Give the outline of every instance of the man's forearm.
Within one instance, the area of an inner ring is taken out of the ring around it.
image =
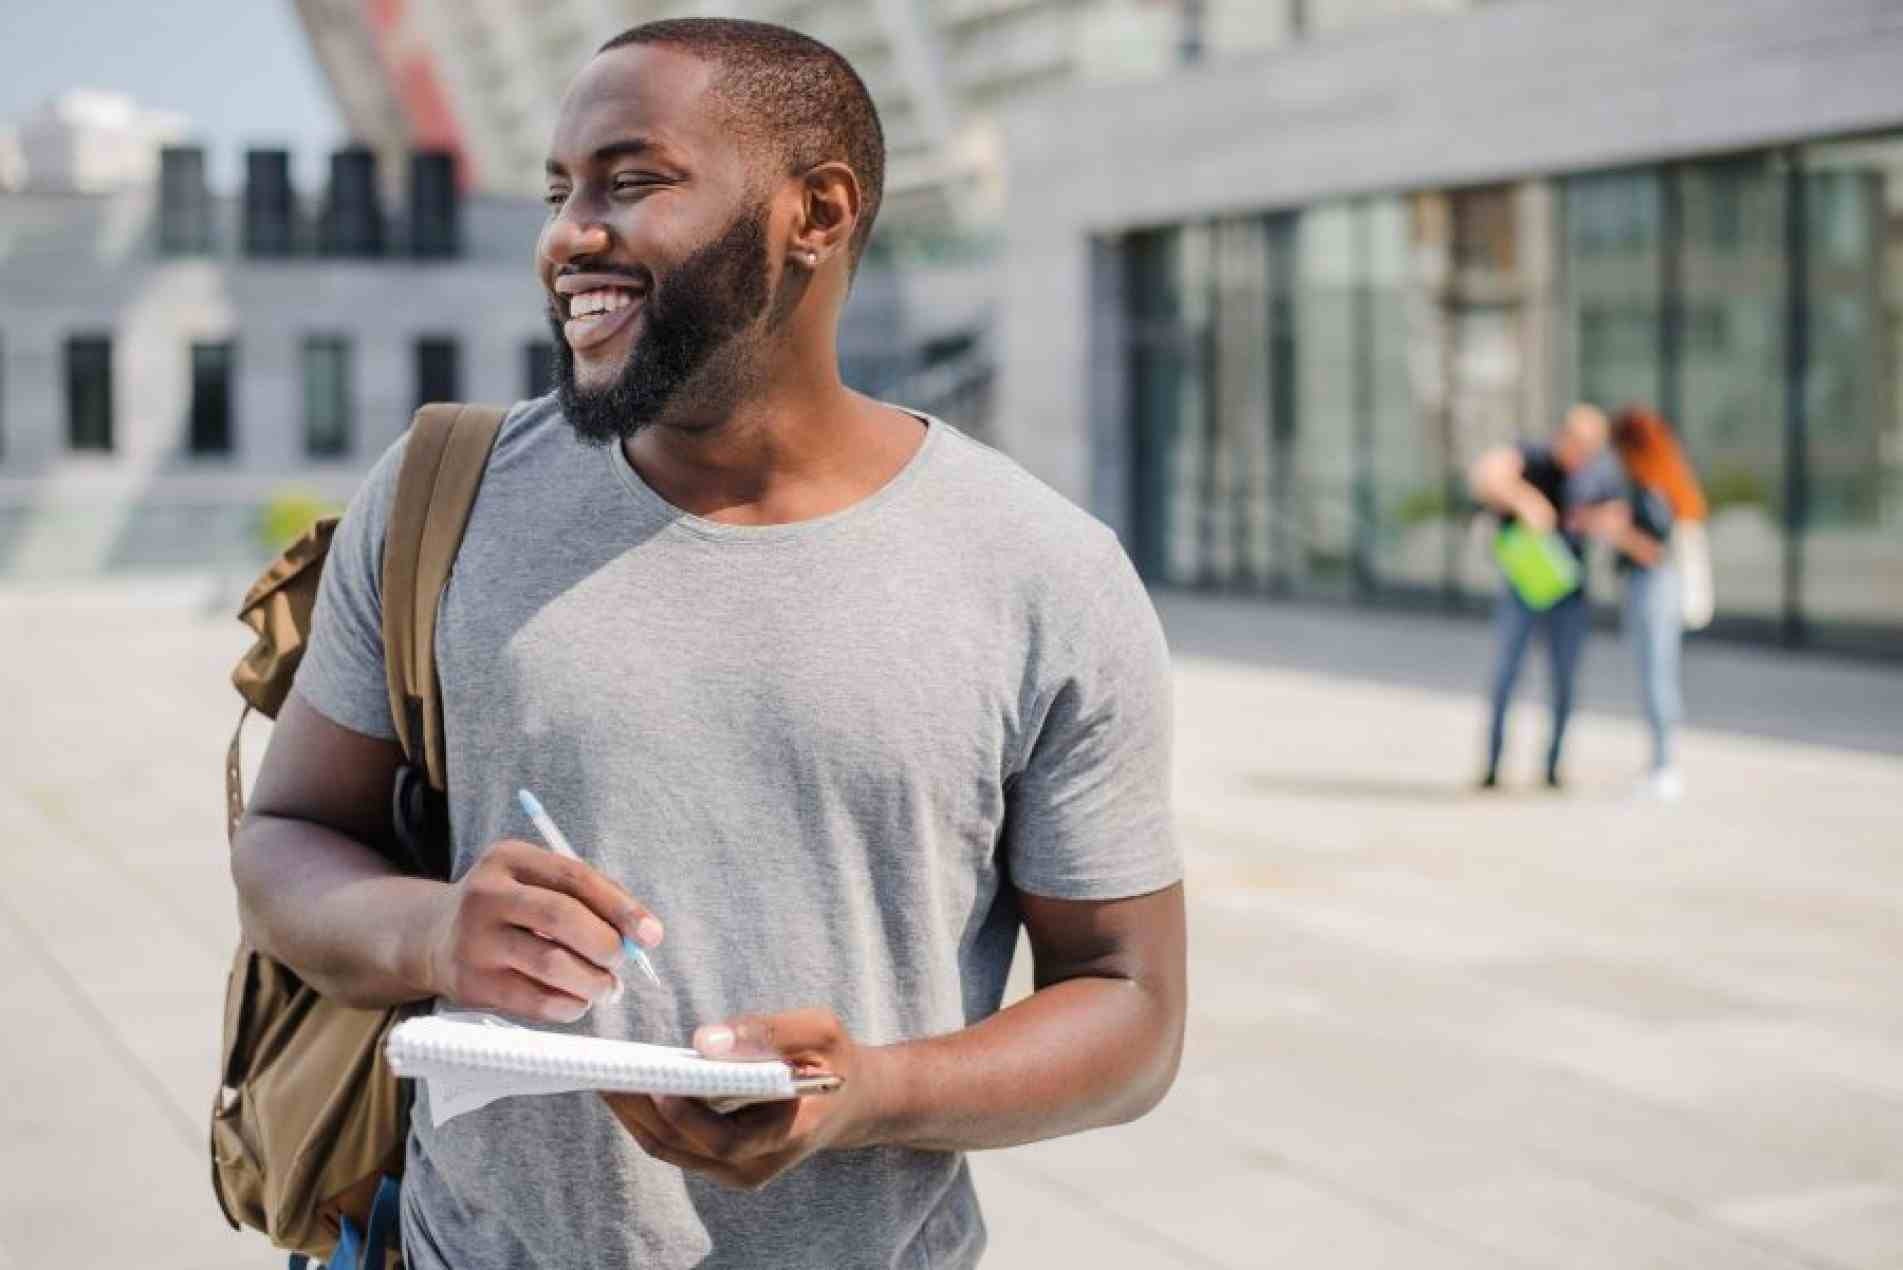
[[[878,1143],[939,1150],[972,1150],[1004,1147],[1136,1119],[1159,1101],[1173,1079],[1181,1054],[1181,1019],[1156,990],[1132,979],[1083,976],[1051,984],[993,1017],[953,1034],[880,1048],[873,1066],[885,1114],[875,1132]]]
[[[426,935],[445,884],[402,875],[372,849],[344,835],[309,822],[256,815],[245,822],[235,846],[232,866],[245,930],[255,946],[289,966],[322,994],[362,1008],[394,1005],[431,996]]]

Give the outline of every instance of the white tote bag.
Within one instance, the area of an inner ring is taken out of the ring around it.
[[[1680,575],[1683,625],[1687,630],[1700,631],[1710,624],[1714,615],[1715,603],[1709,544],[1705,523],[1696,521],[1681,521],[1672,528],[1671,550]]]

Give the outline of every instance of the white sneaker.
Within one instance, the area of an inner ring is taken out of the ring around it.
[[[1664,768],[1653,772],[1648,781],[1648,789],[1651,797],[1661,802],[1677,802],[1682,798],[1684,791],[1684,784],[1682,776],[1677,768]]]

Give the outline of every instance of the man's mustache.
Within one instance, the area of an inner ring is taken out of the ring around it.
[[[621,276],[638,285],[650,285],[653,281],[653,272],[645,266],[633,265],[596,264],[585,267],[571,264],[560,268],[555,275],[555,279],[583,274]]]

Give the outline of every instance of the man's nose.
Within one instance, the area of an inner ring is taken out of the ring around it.
[[[605,252],[609,245],[609,234],[600,222],[565,214],[558,216],[550,225],[544,237],[544,252],[551,262],[559,266],[568,264],[577,259]]]

